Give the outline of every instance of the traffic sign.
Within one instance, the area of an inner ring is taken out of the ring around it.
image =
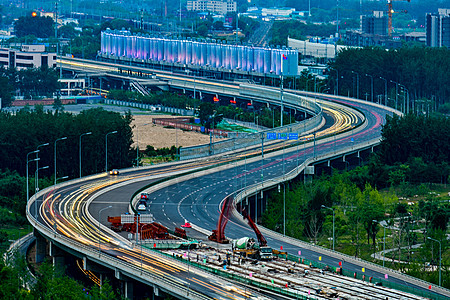
[[[298,138],[298,133],[289,133],[289,140],[297,140]]]
[[[287,134],[289,133],[278,133],[278,139],[282,139],[287,140],[289,135]]]
[[[277,134],[274,132],[272,133],[267,133],[267,138],[268,140],[272,139],[276,139],[277,138]]]

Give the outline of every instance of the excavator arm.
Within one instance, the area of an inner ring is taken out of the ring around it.
[[[267,246],[267,242],[266,240],[259,230],[254,222],[246,211],[247,210],[242,210],[242,214],[245,220],[246,218],[249,225],[253,230],[255,233],[257,237],[258,241],[260,247],[264,247]]]
[[[232,197],[227,197],[224,201],[222,207],[216,230],[212,230],[212,234],[208,237],[209,240],[214,241],[218,243],[224,244],[229,243],[229,240],[225,238],[225,234],[224,233],[226,225],[228,221],[231,209],[233,204],[233,200]]]

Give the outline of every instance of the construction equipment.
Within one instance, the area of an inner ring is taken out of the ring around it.
[[[396,12],[393,9],[392,2],[395,1],[405,1],[409,2],[412,0],[387,0],[388,4],[388,31],[389,37],[392,37],[392,27],[393,29],[392,22],[392,14]]]
[[[223,203],[222,208],[218,222],[216,230],[212,230],[212,234],[208,237],[209,240],[214,241],[218,243],[225,244],[229,243],[229,240],[225,238],[224,232],[225,228],[226,225],[229,219],[230,212],[233,204],[233,198],[230,196],[226,198],[225,199]]]
[[[233,243],[233,252],[242,256],[253,258],[259,260],[271,260],[273,257],[273,249],[267,246],[267,241],[261,233],[254,222],[244,209],[242,212],[244,219],[247,219],[249,226],[252,228],[256,235],[258,240],[258,244],[255,243],[254,239],[246,237],[242,238],[238,240]]]
[[[165,226],[155,222],[150,223],[139,223],[138,231],[141,235],[141,240],[148,239],[173,239],[173,237],[169,235],[168,230]],[[126,232],[136,233],[137,224],[135,216],[135,223],[121,223],[121,216],[116,217],[112,217],[108,216],[108,220],[111,224],[110,228],[115,232],[128,231]],[[182,234],[181,230],[179,233]]]

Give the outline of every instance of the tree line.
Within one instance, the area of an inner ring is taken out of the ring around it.
[[[32,282],[25,257],[17,255],[6,262],[0,259],[0,299],[7,299],[84,299],[88,298],[93,300],[108,299],[123,299],[117,291],[116,292],[107,281],[103,283],[101,287],[94,285],[87,289],[83,284],[65,275],[62,270],[55,269],[50,262],[46,262],[40,266],[39,270],[36,270],[36,282]],[[24,287],[27,285],[28,289]]]
[[[19,70],[12,68],[5,69],[4,67],[0,67],[0,98],[2,98],[2,107],[9,106],[13,99],[13,95],[17,94],[21,96],[25,99],[34,99],[42,97],[52,98],[54,93],[60,88],[57,72],[53,68],[49,68],[46,66],[42,66],[44,67]]]
[[[129,147],[132,143],[132,133],[130,125],[132,117],[129,113],[123,116],[118,113],[109,112],[99,108],[84,111],[77,115],[59,111],[53,112],[49,111],[45,112],[42,107],[36,106],[34,110],[26,107],[14,114],[3,111],[0,114],[0,177],[0,224],[26,224],[26,220],[24,215],[26,202],[26,187],[27,157],[29,161],[28,166],[28,183],[30,196],[34,193],[34,180],[36,172],[36,153],[30,153],[39,149],[39,168],[48,167],[39,171],[39,187],[43,188],[53,184],[55,179],[54,166],[55,149],[56,147],[57,178],[79,178],[79,152],[81,138],[82,168],[82,175],[84,176],[105,171],[106,134],[117,130],[117,133],[108,135],[108,169],[131,167],[135,152]],[[55,141],[64,137],[68,139]]]
[[[367,164],[342,173],[333,170],[332,175],[324,175],[307,184],[299,182],[285,184],[286,193],[284,199],[283,192],[271,192],[266,209],[261,219],[263,225],[279,232],[283,232],[283,202],[286,202],[286,234],[304,240],[331,248],[331,240],[333,223],[332,216],[334,210],[335,216],[335,241],[337,250],[347,254],[372,260],[369,254],[382,249],[383,228],[379,224],[386,221],[387,231],[386,249],[397,249],[389,255],[389,267],[396,268],[420,278],[434,282],[438,281],[436,273],[430,272],[424,262],[438,263],[439,251],[427,237],[433,238],[442,242],[443,250],[443,265],[448,262],[446,234],[450,217],[450,204],[443,198],[437,196],[433,189],[439,189],[450,181],[449,154],[449,118],[427,118],[423,116],[408,115],[404,117],[395,116],[388,119],[383,127],[382,140],[379,150],[370,159]],[[411,246],[418,243],[424,244],[420,249],[412,251]],[[393,259],[408,261],[407,265],[394,263]],[[444,281],[445,286],[450,286],[450,281]]]
[[[389,106],[404,110],[409,107],[410,111],[427,111],[431,109],[436,110],[439,106],[449,102],[450,90],[450,79],[446,72],[450,67],[450,50],[446,48],[414,47],[405,46],[401,48],[388,50],[380,48],[364,48],[360,49],[350,48],[341,51],[334,62],[329,64],[328,86],[334,91],[339,86],[339,95],[348,95],[358,98],[370,100],[373,92],[374,101],[380,100],[384,104],[384,96],[387,88]]]

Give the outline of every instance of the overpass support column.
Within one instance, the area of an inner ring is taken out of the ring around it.
[[[46,240],[35,228],[34,230],[34,235],[36,238],[36,247],[35,259],[36,263],[40,263],[44,261],[46,254],[47,241]]]
[[[132,281],[125,281],[124,284],[124,294],[125,298],[129,299],[133,299],[133,294],[134,285]]]
[[[65,266],[65,261],[64,252],[59,248],[52,242],[50,240],[49,245],[49,254],[52,258],[52,262],[55,269],[59,269]]]

